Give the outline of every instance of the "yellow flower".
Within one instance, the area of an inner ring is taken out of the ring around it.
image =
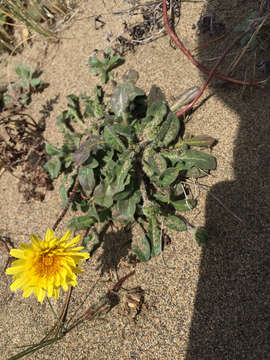
[[[42,240],[36,235],[31,235],[30,239],[32,244],[20,244],[20,249],[10,249],[10,255],[19,259],[14,261],[6,271],[6,273],[13,276],[13,282],[9,288],[13,291],[21,288],[23,292],[23,297],[28,297],[33,293],[37,297],[39,302],[43,302],[47,290],[47,297],[59,298],[59,291],[61,286],[66,292],[68,285],[77,286],[76,274],[84,271],[76,266],[90,257],[87,252],[81,252],[83,246],[74,247],[80,240],[80,234],[68,242],[72,232],[68,230],[60,240],[58,235],[56,238],[52,229],[48,229],[44,240]]]

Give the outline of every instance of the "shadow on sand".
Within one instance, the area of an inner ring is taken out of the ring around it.
[[[238,133],[234,146],[234,160],[233,165],[235,177],[235,181],[227,181],[216,184],[210,191],[207,197],[206,208],[206,227],[210,235],[209,243],[203,250],[200,269],[200,274],[195,301],[193,318],[190,330],[189,343],[186,360],[262,360],[270,358],[270,178],[270,90],[255,89],[251,95],[247,90],[244,101],[240,99],[239,89],[234,90],[225,88],[216,90],[216,94],[228,105],[239,114],[240,121]],[[214,199],[213,195],[223,201],[224,205],[241,218],[241,222],[231,215]],[[212,4],[208,11],[213,11],[213,4],[218,2],[208,1]],[[230,96],[234,91],[239,93],[235,96]]]

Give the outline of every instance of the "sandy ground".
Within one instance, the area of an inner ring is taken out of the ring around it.
[[[213,94],[193,115],[187,126],[187,132],[194,134],[207,134],[219,140],[211,152],[218,158],[218,168],[211,177],[204,178],[201,182],[211,187],[209,192],[201,190],[199,206],[188,215],[191,222],[208,227],[210,235],[209,245],[203,250],[193,242],[186,233],[171,233],[172,241],[165,249],[163,255],[153,259],[146,264],[137,264],[135,275],[124,284],[129,288],[140,286],[145,292],[145,302],[135,324],[119,304],[104,319],[86,322],[68,334],[63,340],[32,355],[28,359],[92,359],[96,360],[115,359],[163,359],[212,360],[267,359],[270,353],[269,324],[269,261],[270,257],[269,232],[270,167],[269,144],[269,113],[270,107],[268,90],[246,91],[242,97],[238,87],[216,85],[207,89],[204,98]],[[65,95],[90,92],[97,80],[88,70],[87,60],[95,48],[102,49],[108,44],[104,37],[110,32],[117,37],[124,19],[110,13],[131,6],[121,0],[111,2],[98,0],[94,2],[81,1],[80,9],[69,28],[62,32],[59,44],[51,44],[44,55],[45,42],[40,39],[20,55],[10,60],[9,70],[14,63],[40,64],[43,80],[49,84],[42,94],[36,95],[27,111],[35,118],[39,119],[42,106],[48,100],[59,94],[60,98],[46,124],[46,138],[55,145],[62,142],[54,120],[66,107]],[[159,85],[167,97],[176,96],[189,87],[203,84],[203,78],[199,72],[179,50],[175,50],[170,46],[168,36],[138,48],[136,52],[127,54],[125,64],[117,69],[117,77],[132,67],[141,74],[137,85],[148,92],[152,84]],[[0,284],[0,359],[6,359],[19,351],[17,346],[38,342],[55,321],[47,303],[39,304],[35,298],[23,299],[20,292],[14,294],[8,289],[12,279],[1,273]],[[47,192],[44,202],[25,202],[17,190],[17,180],[6,172],[0,177],[0,227],[2,236],[9,236],[15,245],[28,240],[31,233],[36,233],[42,237],[62,210],[56,181],[54,192]],[[118,233],[113,233],[87,264],[72,295],[68,317],[80,314],[110,289],[117,280],[115,269],[120,257],[117,248]],[[191,49],[198,46],[198,36],[192,25],[198,21],[203,6],[206,12],[220,9],[222,2],[210,0],[208,5],[204,2],[184,2],[177,30],[186,46]],[[227,22],[235,8],[248,10],[243,1],[237,0],[223,6],[222,13]],[[106,23],[105,27],[97,31],[94,27],[94,16],[100,14]],[[131,265],[120,265],[117,274],[119,278],[133,269]],[[71,214],[64,218],[58,229],[62,233]],[[65,296],[53,304],[59,312]],[[205,51],[199,54],[204,61],[207,57]],[[220,202],[230,210],[234,215],[221,206]]]

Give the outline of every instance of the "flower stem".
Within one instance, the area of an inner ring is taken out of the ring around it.
[[[71,193],[69,197],[66,205],[57,219],[53,227],[51,228],[55,231],[57,227],[62,220],[65,215],[67,212],[70,204],[74,197],[76,193],[76,191],[78,187],[79,182],[78,175],[77,177]]]

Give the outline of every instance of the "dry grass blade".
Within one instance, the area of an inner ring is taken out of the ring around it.
[[[11,29],[11,27],[24,26],[30,31],[32,31],[55,41],[57,40],[55,33],[58,31],[53,30],[53,27],[59,18],[63,18],[70,13],[71,9],[68,5],[67,1],[63,0],[53,1],[45,1],[41,3],[36,0],[30,0],[23,2],[19,0],[12,1],[8,0],[3,0],[0,4],[0,22],[0,42],[4,47],[10,51],[14,51],[14,44],[16,41],[14,32]]]

